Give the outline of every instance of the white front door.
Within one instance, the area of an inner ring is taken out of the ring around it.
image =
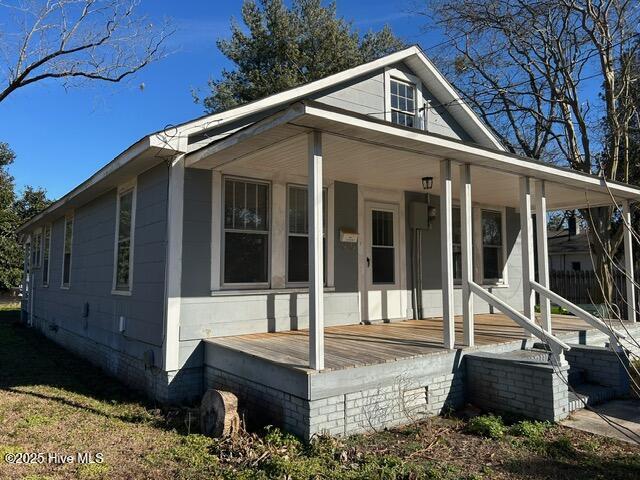
[[[399,214],[399,206],[394,204],[366,202],[365,207],[366,239],[365,243],[366,283],[364,316],[366,321],[374,321],[404,318],[399,261],[400,257],[399,252],[401,247],[398,222]]]

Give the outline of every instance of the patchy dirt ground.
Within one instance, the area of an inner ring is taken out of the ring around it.
[[[245,434],[233,440],[214,440],[191,432],[184,412],[164,412],[91,366],[32,331],[15,324],[18,312],[7,307],[0,309],[0,478],[61,479],[210,479],[214,478],[347,479],[581,479],[640,479],[640,447],[557,426],[527,422],[505,427],[496,417],[484,418],[485,423],[471,423],[453,418],[437,418],[406,428],[338,439],[320,438],[309,446],[275,429],[257,434]],[[7,463],[3,458],[25,453],[59,454],[57,462],[22,464]],[[77,452],[91,453],[94,463],[77,463]],[[74,455],[74,463],[62,463],[63,455]],[[95,461],[97,452],[103,455],[102,463]]]

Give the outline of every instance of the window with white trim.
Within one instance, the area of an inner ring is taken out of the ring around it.
[[[118,192],[117,207],[117,219],[115,241],[115,257],[113,288],[114,292],[130,292],[133,266],[133,234],[135,226],[135,210],[136,190],[135,185],[123,189]]]
[[[416,88],[414,84],[393,78],[390,81],[391,121],[393,123],[409,127],[414,127],[416,112]]]
[[[63,250],[63,258],[62,271],[61,286],[66,288],[70,286],[70,275],[72,256],[73,229],[74,221],[74,216],[65,217]]]
[[[303,186],[289,185],[287,191],[288,218],[287,259],[287,283],[308,283],[309,269],[309,243],[308,236],[309,230],[308,207],[308,192],[307,187]],[[326,218],[327,192],[325,188],[323,192],[323,246],[325,265],[326,267]],[[326,281],[326,268],[323,268],[325,283]]]
[[[40,231],[34,234],[32,254],[32,264],[33,268],[39,268],[41,265],[42,241],[42,235]]]
[[[481,214],[483,273],[483,281],[486,283],[498,283],[503,281],[504,260],[503,247],[504,249],[503,228],[503,216],[502,211],[482,209]]]
[[[48,286],[49,282],[49,274],[51,238],[51,225],[46,225],[44,228],[43,240],[43,244],[42,269],[43,267],[42,276],[42,280],[43,286]]]
[[[269,242],[270,226],[269,197],[270,193],[268,183],[231,178],[225,178],[224,182],[223,283],[227,285],[267,285],[269,280]]]

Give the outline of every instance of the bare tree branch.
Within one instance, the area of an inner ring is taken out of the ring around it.
[[[13,21],[0,37],[0,50],[4,53],[5,65],[1,65],[6,73],[0,77],[0,103],[13,92],[28,85],[48,79],[62,79],[68,86],[75,80],[99,80],[109,82],[119,82],[165,55],[165,40],[174,32],[164,25],[157,28],[144,17],[137,15],[138,0],[1,0],[0,7]]]

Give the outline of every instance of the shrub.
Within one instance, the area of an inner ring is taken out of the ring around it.
[[[547,422],[532,421],[524,420],[513,425],[510,429],[510,433],[513,435],[528,438],[526,439],[537,440],[541,439],[546,431],[550,428],[551,424]]]
[[[553,441],[548,443],[546,447],[547,455],[552,458],[569,458],[576,452],[569,438],[563,436]]]
[[[470,433],[493,439],[499,439],[504,437],[505,431],[505,427],[501,417],[491,414],[474,417],[470,420],[467,426],[467,431]]]

